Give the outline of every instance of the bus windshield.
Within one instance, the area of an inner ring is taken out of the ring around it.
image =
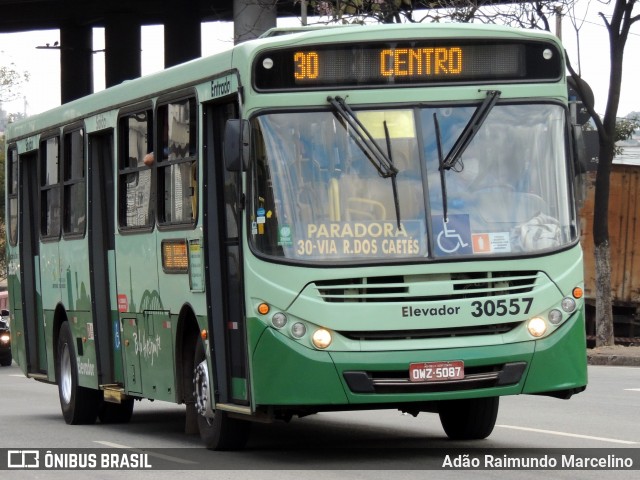
[[[250,228],[249,234],[253,247],[262,254],[299,261],[326,262],[370,262],[492,255],[519,255],[563,247],[575,241],[577,235],[576,222],[569,189],[565,108],[556,104],[496,104],[458,160],[440,176],[440,157],[451,151],[478,105],[464,105],[378,110],[354,110],[357,117],[396,168],[397,196],[390,178],[383,178],[349,130],[352,126],[334,111],[303,111],[263,114],[252,119],[253,136],[251,173]],[[443,152],[439,156],[438,141]]]

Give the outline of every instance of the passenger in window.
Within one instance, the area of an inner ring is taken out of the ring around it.
[[[150,152],[146,154],[143,159],[143,163],[147,166],[151,167],[155,161],[154,152]]]

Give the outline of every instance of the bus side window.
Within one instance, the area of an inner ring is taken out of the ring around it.
[[[7,181],[8,209],[8,233],[9,243],[13,246],[17,245],[18,235],[18,155],[16,147],[10,147],[8,151],[8,159],[9,165],[7,170],[9,177]]]
[[[150,110],[145,110],[140,112],[132,113],[120,119],[119,180],[119,224],[121,228],[126,229],[142,228],[147,229],[151,227],[153,222],[151,194],[152,180],[151,170],[144,162],[144,158],[152,149],[152,114]]]
[[[60,200],[60,140],[58,136],[47,139],[41,143],[40,153],[41,163],[41,229],[42,237],[51,239],[56,238],[60,235],[61,223]]]
[[[161,224],[194,224],[196,220],[198,202],[197,197],[197,144],[196,140],[197,126],[196,116],[197,110],[195,98],[184,99],[159,106],[158,111],[159,151],[156,156],[158,172],[158,219]]]
[[[84,235],[86,219],[86,199],[84,155],[84,132],[81,128],[65,134],[64,139],[65,143],[64,154],[64,208],[63,231],[65,235]]]

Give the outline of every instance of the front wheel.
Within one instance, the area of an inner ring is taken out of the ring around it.
[[[210,398],[211,394],[209,370],[205,355],[204,342],[198,338],[195,350],[193,377],[194,398],[197,415],[198,430],[206,448],[213,450],[235,450],[243,448],[248,438],[250,426],[249,422],[229,417],[227,412],[214,409],[215,405],[214,400]]]
[[[467,399],[444,401],[439,402],[438,407],[438,411],[443,428],[448,437],[453,440],[474,440],[487,438],[492,432],[496,422],[499,405],[499,397],[489,397],[485,398]]]
[[[79,386],[78,381],[78,372],[77,359],[71,330],[67,322],[63,322],[60,329],[57,348],[57,379],[60,403],[64,419],[67,424],[93,424],[96,419],[101,402],[102,392]]]

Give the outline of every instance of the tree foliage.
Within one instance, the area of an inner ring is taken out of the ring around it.
[[[19,96],[23,85],[29,80],[29,72],[20,72],[15,68],[15,64],[12,63],[8,66],[0,66],[0,102],[5,102],[13,100]]]
[[[622,141],[630,139],[635,132],[640,128],[640,116],[634,115],[625,118],[618,118],[616,122],[615,141],[616,142]],[[614,154],[615,156],[622,155],[624,149],[616,144]]]
[[[450,22],[499,24],[527,28],[550,30],[553,16],[559,13],[564,15],[570,12],[577,0],[544,0],[529,2],[515,0],[511,3],[506,3],[487,0],[310,0],[309,4],[314,14],[319,16],[322,21],[328,23],[362,23],[369,21],[384,23]]]

